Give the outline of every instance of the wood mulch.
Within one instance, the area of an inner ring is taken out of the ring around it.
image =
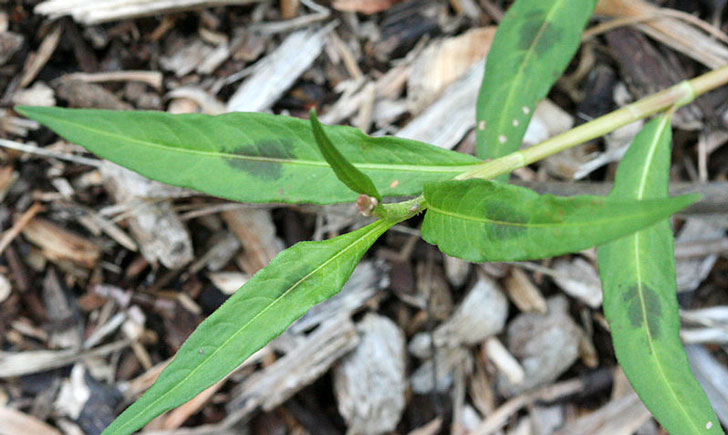
[[[371,134],[402,136],[471,154],[474,150],[474,107],[486,53],[507,2],[487,0],[338,0],[318,2],[311,0],[106,0],[0,0],[0,434],[97,434],[146,389],[200,321],[281,250],[299,241],[332,237],[367,222],[351,204],[320,207],[236,204],[149,180],[93,156],[12,111],[14,104],[218,114],[230,111],[264,111],[303,117],[315,106],[323,123],[353,125]],[[391,230],[365,257],[340,295],[314,309],[227,378],[188,403],[153,420],[143,433],[198,434],[356,433],[467,434],[665,434],[641,404],[616,364],[604,315],[594,250],[538,262],[475,265],[445,256],[418,238],[418,220]],[[728,62],[724,0],[680,1],[602,0],[574,62],[536,112],[524,142],[532,145],[640,97]],[[728,90],[721,89],[676,113],[672,176],[675,192],[700,191],[706,198],[676,218],[676,251],[683,334],[695,375],[704,383],[723,425],[728,424],[728,236],[728,156],[725,102]],[[606,193],[618,160],[643,123],[638,123],[514,173],[514,182],[556,194]]]

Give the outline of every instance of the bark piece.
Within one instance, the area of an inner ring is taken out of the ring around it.
[[[631,92],[639,98],[655,93],[685,79],[685,75],[675,59],[662,54],[652,45],[642,33],[629,28],[623,27],[608,32],[605,36],[626,81],[630,88]],[[696,105],[689,105],[678,110],[673,116],[673,122],[678,128],[693,130],[702,128],[702,114]]]
[[[0,303],[4,302],[11,294],[12,288],[10,281],[5,274],[0,274]]]
[[[443,91],[440,97],[423,112],[414,118],[399,131],[396,136],[425,142],[447,149],[452,149],[460,142],[467,132],[475,127],[475,107],[477,100],[478,90],[482,82],[484,70],[484,62],[477,62],[469,71]],[[549,100],[544,100],[537,106],[532,119],[526,131],[524,138],[524,144],[530,146],[569,129],[573,124],[573,118]]]
[[[229,211],[224,211],[221,215],[230,230],[240,241],[244,251],[242,255],[242,263],[244,271],[251,275],[263,268],[284,248],[283,242],[276,236],[276,230],[270,210],[264,209],[238,209]]]
[[[593,266],[581,257],[576,257],[572,260],[560,259],[554,263],[553,268],[555,272],[553,278],[557,285],[567,294],[582,301],[592,308],[598,308],[602,303],[601,283],[597,272]]]
[[[523,382],[519,384],[513,384],[501,373],[498,377],[498,388],[504,396],[510,397],[543,385],[556,379],[575,362],[579,354],[579,342],[581,332],[568,313],[568,304],[566,298],[561,295],[548,299],[548,313],[544,315],[532,313],[525,313],[518,316],[510,323],[507,332],[507,346],[511,353],[519,359],[525,372],[525,377]]]
[[[114,94],[99,85],[78,80],[61,80],[56,83],[55,87],[58,97],[63,100],[67,101],[70,107],[79,108],[92,108],[114,110],[133,110],[132,106],[122,100]]]
[[[714,253],[700,257],[688,258],[680,258],[676,259],[677,286],[679,292],[693,291],[705,280],[715,264],[718,258]],[[676,244],[700,240],[719,238],[725,236],[725,230],[716,222],[709,219],[688,219],[681,229],[679,234],[676,238]]]
[[[445,5],[439,2],[431,0],[414,0],[396,5],[385,12],[379,28],[380,36],[371,49],[372,55],[381,62],[387,62],[394,58],[401,57],[408,53],[415,44],[425,35],[431,35],[438,31],[441,18],[446,16],[444,9]]]
[[[153,182],[137,174],[111,163],[102,165],[101,173],[104,180],[104,184],[118,204],[132,204],[132,213],[129,221],[131,232],[140,247],[142,253],[147,261],[154,264],[158,261],[167,268],[174,269],[180,268],[192,261],[192,243],[189,233],[173,209],[171,201],[167,200],[155,202],[133,202],[148,198],[150,194],[161,194],[155,187],[161,183]]]
[[[322,303],[315,306],[289,328],[290,333],[300,334],[324,322],[328,319],[342,317],[348,317],[365,305],[367,301],[389,285],[388,267],[384,262],[376,261],[365,261],[358,264],[350,278],[338,294]]]
[[[81,359],[98,356],[103,356],[115,351],[122,349],[129,345],[128,341],[122,340],[92,349],[80,352],[75,350],[45,351],[46,350],[21,352],[0,352],[0,378],[16,377],[66,366]]]
[[[60,348],[81,349],[83,338],[83,326],[79,311],[78,306],[72,295],[68,294],[62,285],[55,270],[51,268],[47,273],[43,283],[43,298],[46,308],[47,315],[46,322],[46,327],[49,337],[49,345],[54,348]]]
[[[631,394],[611,401],[593,413],[583,416],[568,424],[553,435],[572,435],[583,434],[606,435],[631,435],[652,417],[650,413],[643,405],[636,393],[632,392]]]
[[[511,270],[511,275],[505,281],[505,286],[510,300],[523,312],[536,312],[541,314],[545,314],[547,310],[547,304],[545,299],[535,284],[530,279],[524,271],[516,267]]]
[[[55,106],[56,104],[54,90],[44,83],[39,81],[29,88],[17,91],[13,97],[13,104],[20,105],[49,106]]]
[[[89,2],[84,0],[48,0],[35,6],[34,12],[56,18],[66,15],[71,15],[75,21],[85,24],[97,24],[105,22],[155,15],[214,6],[239,5],[253,3],[259,0],[110,0]]]
[[[420,358],[430,356],[433,340],[436,347],[455,347],[461,345],[472,345],[480,342],[502,331],[508,312],[508,303],[499,286],[496,282],[486,277],[481,277],[458,306],[450,319],[436,328],[431,338],[429,333],[419,333],[412,338],[409,347],[409,351]]]
[[[406,383],[405,373],[406,359],[404,334],[393,322],[385,317],[369,313],[357,325],[357,330],[362,340],[354,351],[342,359],[334,370],[334,389],[339,411],[347,423],[349,433],[377,434],[394,430],[400,419],[406,403],[405,397]]]
[[[472,359],[467,350],[462,347],[453,347],[436,349],[434,362],[432,358],[426,361],[415,370],[410,377],[410,383],[414,392],[421,394],[426,394],[433,391],[444,392],[448,390],[453,383],[454,379],[454,372],[460,367],[464,366],[469,367],[472,363]]]
[[[303,341],[297,348],[264,369],[251,375],[239,386],[234,389],[231,400],[226,407],[229,413],[227,422],[239,421],[260,407],[263,411],[270,411],[285,401],[302,388],[314,381],[331,367],[337,360],[357,346],[359,339],[353,324],[349,319],[332,319],[318,328]]]
[[[0,32],[0,66],[4,65],[16,52],[18,52],[23,45],[25,40],[24,36],[20,34],[8,31]]]
[[[100,249],[96,244],[53,223],[44,219],[38,218],[34,218],[23,230],[23,235],[31,242],[42,248],[43,255],[52,261],[61,261],[66,260],[89,269],[95,267],[100,255]]]
[[[483,62],[492,42],[495,32],[495,26],[472,29],[461,35],[432,41],[415,60],[412,67],[407,84],[407,98],[411,114],[418,114],[428,107],[440,94],[444,89],[468,71],[477,62]]]
[[[471,267],[471,263],[455,257],[448,256],[443,254],[444,260],[444,265],[445,273],[448,279],[453,286],[458,287],[462,286],[464,284],[470,273]]]
[[[196,69],[213,52],[214,48],[197,38],[191,40],[179,38],[167,52],[165,55],[160,58],[160,65],[163,69],[174,72],[177,77],[183,77]]]
[[[0,426],[4,432],[16,434],[53,435],[61,435],[61,432],[44,422],[32,416],[6,406],[0,406]]]
[[[312,64],[322,52],[327,34],[331,31],[332,27],[328,26],[318,30],[310,29],[297,31],[291,34],[271,53],[254,65],[252,75],[246,79],[229,100],[227,106],[228,111],[248,111],[253,112],[264,111],[270,108]]]
[[[719,419],[723,425],[728,425],[728,372],[723,363],[718,360],[704,347],[691,345],[684,347],[687,353],[691,368],[696,378],[703,388],[711,403]]]
[[[649,19],[642,23],[635,23],[636,27],[649,36],[711,68],[718,68],[724,65],[728,60],[728,47],[712,36],[703,32],[692,25],[677,18],[666,16],[662,13],[664,9],[641,0],[599,0],[595,13],[617,18],[642,17],[650,18],[659,16],[659,19]]]

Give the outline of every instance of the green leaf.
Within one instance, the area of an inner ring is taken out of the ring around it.
[[[311,109],[310,114],[310,120],[314,137],[321,153],[332,168],[339,180],[352,190],[360,194],[364,194],[375,198],[381,202],[381,197],[371,179],[354,166],[340,153],[327,136],[315,113],[315,109]]]
[[[247,358],[285,330],[289,325],[304,314],[312,307],[336,294],[348,279],[363,254],[394,222],[378,221],[356,231],[323,242],[301,242],[282,252],[271,261],[269,265],[256,274],[217,310],[200,325],[181,347],[174,359],[145,394],[127,409],[105,430],[104,434],[130,434],[161,413],[181,405],[221,379],[237,367]]]
[[[593,12],[597,0],[517,0],[508,10],[499,26],[487,58],[485,72],[476,107],[476,119],[477,155],[482,158],[497,158],[518,150],[537,103],[546,96],[550,88],[563,73],[579,46],[582,32]],[[507,179],[507,174],[497,178],[503,181]]]
[[[646,406],[670,434],[723,434],[719,423],[704,392],[693,376],[679,336],[679,321],[672,232],[668,220],[664,219],[655,225],[599,247],[598,260],[604,297],[604,312],[610,326],[617,358],[627,377]],[[666,198],[668,194],[671,131],[669,116],[663,115],[649,122],[638,135],[619,165],[613,189],[609,196],[621,200]]]
[[[161,182],[193,189],[228,199],[247,202],[280,202],[291,203],[308,202],[324,204],[356,200],[357,195],[339,182],[334,172],[318,150],[308,121],[288,117],[257,113],[233,113],[216,116],[193,114],[174,115],[160,112],[111,111],[38,107],[17,107],[18,112],[49,127],[68,140],[83,146],[93,153]],[[352,127],[334,126],[325,128],[327,134],[354,165],[368,174],[385,197],[420,194],[425,182],[449,179],[481,161],[471,156],[442,149],[412,140],[396,138],[373,138]]]
[[[424,195],[428,206],[421,232],[424,240],[436,245],[446,254],[474,262],[495,261],[514,261],[544,258],[581,250],[610,241],[652,224],[695,202],[699,198],[696,194],[665,199],[638,201],[621,201],[595,196],[558,197],[551,195],[541,195],[523,187],[477,179],[462,181],[449,181],[425,185]]]

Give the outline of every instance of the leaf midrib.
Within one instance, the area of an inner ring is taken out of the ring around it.
[[[287,296],[305,281],[335,260],[339,258],[368,237],[380,230],[382,226],[390,225],[390,223],[380,220],[373,225],[371,230],[367,232],[340,251],[333,255],[327,260],[300,279],[292,285],[263,309],[247,322],[226,340],[201,363],[194,368],[172,388],[168,390],[135,414],[137,415],[142,414],[155,405],[164,398],[171,394],[191,377],[198,372],[212,360],[215,355],[228,345],[240,334],[259,318]],[[118,432],[132,424],[134,420],[131,420],[116,429]]]
[[[234,159],[272,163],[329,168],[329,164],[324,160],[320,161],[297,159],[288,159],[259,156],[250,156],[235,154],[188,149],[168,146],[164,144],[138,139],[116,134],[105,130],[98,130],[85,125],[72,122],[59,118],[55,118],[56,122],[64,123],[78,130],[84,130],[91,133],[152,148],[173,152],[183,153],[213,158]],[[388,171],[402,171],[406,172],[458,174],[466,171],[471,167],[476,167],[479,163],[457,165],[457,164],[442,166],[384,164],[378,163],[352,163],[356,167],[362,169]]]
[[[590,226],[613,222],[619,219],[606,219],[594,220],[586,222],[580,222],[566,223],[562,222],[544,223],[527,223],[503,221],[475,216],[466,215],[451,211],[444,210],[432,205],[432,203],[428,203],[428,210],[451,217],[466,220],[483,224],[489,224],[507,226],[529,228],[548,228],[558,226],[577,227]],[[631,215],[630,218],[638,218],[642,216],[650,215],[647,211],[639,214]]]
[[[690,413],[684,407],[676,393],[671,382],[669,382],[662,363],[657,354],[650,329],[643,284],[640,257],[641,231],[637,231],[633,236],[635,261],[634,262],[638,288],[638,292],[643,320],[643,328],[650,350],[650,356],[657,368],[658,373],[670,393],[672,399],[685,417],[685,420],[689,422],[696,432],[694,433],[700,433],[701,429],[693,424],[694,420],[690,417]],[[655,135],[649,149],[648,158],[643,166],[643,170],[640,176],[638,187],[636,194],[638,200],[643,200],[645,195],[649,170],[656,155],[658,146],[665,127],[669,126],[669,117],[664,115],[657,129],[658,134]]]

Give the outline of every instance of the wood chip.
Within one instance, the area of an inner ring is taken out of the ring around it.
[[[17,352],[0,352],[0,378],[6,378],[20,376],[63,367],[85,358],[104,356],[110,353],[127,347],[130,343],[126,340],[122,340],[88,350],[82,351],[72,350],[46,351],[48,350]]]
[[[403,0],[335,0],[333,4],[334,9],[346,12],[357,12],[369,15],[384,11],[393,5],[402,1]]]
[[[253,73],[237,90],[230,99],[227,104],[228,111],[255,112],[264,111],[270,108],[310,66],[318,57],[323,49],[326,35],[334,28],[330,25],[318,30],[314,29],[299,30],[291,34],[271,53],[256,63],[253,67]]]
[[[411,113],[415,115],[425,110],[440,94],[445,88],[469,71],[475,63],[483,63],[495,34],[495,26],[479,28],[470,30],[458,36],[435,40],[430,43],[412,65],[412,69],[407,84],[407,99]]]
[[[569,295],[580,300],[593,308],[601,307],[602,299],[601,283],[597,272],[592,265],[581,257],[574,257],[573,260],[563,259],[559,259],[554,263],[553,268],[555,272],[553,278],[557,285]]]
[[[676,259],[676,268],[678,292],[692,291],[698,288],[703,281],[709,274],[718,258],[716,254],[710,254],[700,257],[685,258],[685,257]],[[681,229],[676,238],[676,244],[699,240],[719,238],[725,234],[725,230],[721,227],[715,219],[688,219]]]
[[[70,261],[80,266],[90,269],[95,266],[100,256],[100,248],[94,243],[66,229],[47,220],[39,218],[36,218],[26,226],[22,232],[25,238],[42,249],[43,255],[52,261],[60,261],[65,260]]]
[[[78,80],[60,80],[55,83],[56,92],[59,98],[68,102],[70,107],[79,108],[92,108],[112,110],[133,110],[133,106],[123,101],[113,93],[99,85]]]
[[[53,89],[43,82],[37,81],[29,88],[16,91],[13,97],[13,104],[20,105],[51,106],[55,106],[56,104],[55,94]]]
[[[0,66],[4,65],[11,58],[21,49],[25,41],[24,35],[8,31],[2,31],[0,34]]]
[[[406,366],[405,341],[403,332],[390,320],[385,317],[369,313],[357,325],[357,330],[361,338],[359,345],[334,368],[334,390],[339,411],[347,423],[349,433],[371,434],[391,431],[395,429],[400,419],[406,403],[405,395],[406,385],[405,370]]]
[[[158,71],[137,71],[131,70],[129,71],[115,71],[88,73],[73,73],[62,76],[59,80],[66,81],[80,81],[88,83],[121,82],[137,82],[144,83],[158,90],[162,88],[163,74]]]
[[[553,435],[579,435],[583,434],[606,435],[631,435],[647,421],[651,418],[651,414],[642,403],[636,393],[632,392],[631,394],[611,401],[596,411],[592,413],[579,418],[558,431]]]
[[[349,319],[331,319],[326,323],[320,326],[295,349],[263,370],[250,376],[232,392],[232,398],[226,407],[229,413],[226,421],[230,423],[242,419],[258,408],[269,411],[278,406],[302,388],[315,380],[324,373],[340,358],[358,345],[359,339],[353,324]]]
[[[698,61],[711,68],[718,68],[728,62],[728,47],[710,35],[677,18],[662,17],[656,20],[652,19],[635,25],[639,29],[649,36]],[[601,0],[597,5],[596,13],[613,17],[639,17],[648,18],[662,15],[662,8],[657,7],[642,0]]]
[[[86,24],[97,24],[105,22],[155,15],[214,6],[235,5],[240,5],[253,3],[260,0],[107,0],[103,2],[90,2],[82,0],[48,0],[35,6],[34,12],[56,18],[66,15],[71,15],[75,21]]]
[[[56,271],[50,267],[43,281],[43,298],[46,308],[46,327],[49,337],[49,345],[53,348],[68,348],[77,350],[82,348],[84,329],[77,302],[64,288]]]
[[[440,97],[423,112],[414,118],[399,131],[396,136],[428,143],[447,149],[452,149],[460,142],[467,132],[475,127],[475,105],[477,101],[478,90],[482,82],[484,70],[484,62],[478,62],[463,76],[445,89]],[[533,145],[570,128],[573,123],[573,118],[553,103],[545,100],[538,104],[524,137],[524,144]]]
[[[721,423],[724,425],[728,424],[728,371],[723,363],[717,359],[703,346],[685,346],[692,371],[696,378],[703,388],[715,411]]]
[[[548,299],[548,313],[544,315],[532,313],[521,314],[509,323],[507,331],[507,346],[509,351],[518,358],[525,372],[525,378],[521,384],[513,384],[503,375],[498,376],[498,388],[507,398],[553,381],[572,365],[578,357],[579,352],[578,345],[581,331],[568,314],[568,304],[566,298],[561,295]]]
[[[511,269],[511,274],[504,282],[507,294],[512,302],[523,312],[536,312],[541,314],[545,314],[547,310],[547,306],[546,301],[536,285],[530,279],[527,274],[518,267]]]
[[[145,258],[151,263],[159,262],[166,267],[172,269],[181,268],[193,260],[191,239],[189,233],[173,209],[171,201],[147,202],[136,202],[152,193],[159,195],[161,191],[155,187],[161,184],[149,180],[139,175],[114,164],[108,163],[102,166],[101,171],[105,186],[118,204],[134,204],[129,221],[131,232]]]
[[[453,347],[449,348],[441,348],[436,350],[434,358],[430,358],[417,368],[410,376],[410,383],[413,391],[419,394],[426,394],[434,391],[442,393],[448,390],[452,385],[454,381],[453,373],[461,366],[471,366],[472,359],[468,351],[461,347]]]
[[[495,281],[483,276],[468,293],[450,318],[444,323],[436,328],[431,338],[429,333],[418,333],[409,344],[409,351],[420,358],[429,356],[433,344],[437,347],[454,347],[464,344],[469,345],[479,343],[490,336],[500,333],[503,329],[508,312],[508,306],[507,301],[500,287]]]
[[[29,57],[25,65],[18,88],[23,88],[30,84],[36,77],[43,67],[44,67],[59,44],[63,28],[60,23],[56,23],[52,28],[50,32],[45,36],[38,49],[34,54]]]
[[[32,416],[6,406],[0,406],[0,429],[3,433],[12,434],[56,435],[61,435],[61,432],[42,421]]]
[[[221,216],[230,230],[240,241],[244,251],[242,255],[243,270],[248,274],[252,275],[267,265],[284,247],[283,243],[276,235],[276,230],[270,210],[262,209],[239,209],[221,212]]]
[[[525,374],[524,370],[518,362],[498,339],[494,337],[490,337],[485,342],[483,348],[483,352],[488,358],[512,384],[519,384],[524,381]]]
[[[10,281],[4,274],[0,274],[0,303],[4,302],[11,294],[12,288]]]
[[[250,275],[238,272],[224,271],[220,272],[216,272],[208,274],[208,277],[217,288],[226,295],[232,295],[250,279]]]
[[[389,285],[389,267],[383,262],[363,261],[357,265],[351,276],[339,293],[333,297],[311,308],[305,315],[290,326],[289,331],[295,334],[300,334],[332,318],[349,317],[356,311],[360,309],[373,297]]]

